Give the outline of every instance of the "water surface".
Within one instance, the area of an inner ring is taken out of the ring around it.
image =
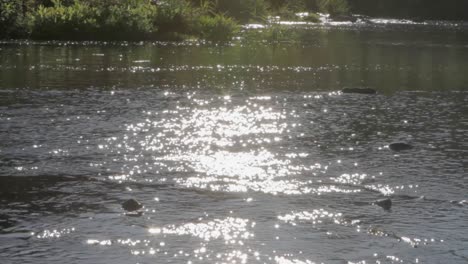
[[[307,41],[266,44],[260,41],[249,44],[239,41],[224,46],[197,42],[173,43],[127,43],[3,42],[0,46],[0,257],[3,263],[277,263],[466,263],[468,259],[467,206],[456,202],[467,200],[468,130],[468,77],[465,72],[468,65],[468,32],[461,26],[432,25],[347,26],[308,28]],[[139,217],[126,216],[120,204],[131,197],[144,203],[144,214]],[[378,95],[343,94],[338,91],[344,86],[368,86],[378,89]],[[393,152],[385,146],[393,142],[406,142],[415,146],[411,151]],[[371,203],[376,199],[392,198],[393,206],[389,212]]]

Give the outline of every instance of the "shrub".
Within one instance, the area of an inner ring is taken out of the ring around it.
[[[154,19],[157,11],[156,6],[152,4],[150,0],[124,0],[116,4],[107,5],[99,4],[90,5],[91,1],[75,0],[73,4],[66,6],[61,0],[52,0],[52,6],[48,7],[40,5],[34,14],[33,19],[33,37],[37,38],[54,39],[147,39],[154,31]]]
[[[201,16],[198,21],[197,29],[198,33],[202,37],[207,40],[218,41],[227,41],[231,40],[234,35],[238,32],[239,28],[238,24],[231,18],[223,15],[218,14],[214,16]]]
[[[195,22],[193,21],[195,14],[192,12],[194,11],[188,2],[184,0],[168,0],[158,3],[158,10],[155,19],[155,23],[158,27],[158,32],[162,34],[173,33],[187,33],[191,30],[191,25]]]
[[[147,0],[127,0],[123,3],[106,7],[106,14],[101,16],[102,21],[101,24],[102,26],[101,31],[105,34],[107,39],[147,39],[156,31],[155,22],[155,18],[157,14],[157,7]]]
[[[64,6],[60,0],[53,0],[51,8],[40,5],[33,16],[33,27],[32,31],[33,37],[40,38],[71,39],[82,37],[96,32],[98,27],[97,21],[99,13],[97,9],[92,7],[85,3],[76,0],[72,6]]]
[[[26,27],[26,23],[25,19],[22,15],[24,12],[23,8],[20,3],[20,1],[14,0],[0,0],[0,38],[10,37],[14,37],[23,36],[26,32],[27,28]]]

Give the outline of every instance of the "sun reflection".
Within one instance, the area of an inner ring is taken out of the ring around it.
[[[282,257],[275,256],[275,262],[278,264],[314,264],[317,262],[313,262],[309,260],[302,261],[298,259],[288,259],[284,257],[280,256]]]
[[[85,242],[89,245],[96,245],[107,246],[112,245],[112,244],[111,240],[103,240],[93,239],[89,239]]]
[[[51,230],[45,230],[38,234],[36,234],[36,238],[41,239],[56,238],[60,238],[65,235],[75,232],[75,228],[73,227],[71,228],[66,228],[59,230],[55,229]]]
[[[178,226],[174,225],[170,225],[162,228],[154,227],[147,230],[152,234],[161,234],[180,235],[178,236],[187,235],[197,237],[206,241],[211,241],[217,239],[223,239],[226,243],[231,244],[240,243],[238,241],[252,238],[254,234],[248,231],[248,227],[255,225],[255,223],[251,222],[247,219],[229,217],[225,219],[217,219],[204,223],[189,223]]]
[[[326,175],[332,163],[322,165],[314,160],[314,156],[303,150],[292,150],[276,151],[282,145],[284,140],[294,140],[293,136],[304,137],[303,129],[299,114],[296,109],[289,109],[282,107],[283,99],[276,96],[255,96],[239,101],[239,97],[228,95],[211,97],[199,96],[195,92],[186,94],[188,101],[176,101],[174,105],[161,111],[143,110],[141,121],[126,125],[126,133],[120,137],[109,137],[106,141],[98,145],[98,149],[115,155],[113,161],[122,164],[119,172],[106,177],[110,180],[119,182],[130,181],[172,181],[182,187],[204,189],[221,192],[260,192],[276,195],[280,194],[291,195],[339,193],[358,193],[369,189],[388,195],[394,194],[396,187],[380,184],[368,184],[367,179],[372,181],[376,178],[363,174],[342,174],[337,177],[330,177],[331,182],[324,182],[320,176]],[[309,100],[322,99],[324,95],[303,95]],[[167,92],[164,96],[173,97],[178,95]],[[338,163],[341,167],[344,162],[340,159]],[[107,164],[96,164],[96,166],[103,167]],[[165,177],[166,173],[173,177]]]
[[[327,211],[323,209],[316,209],[311,212],[306,211],[300,212],[295,212],[281,216],[278,216],[278,219],[282,221],[293,225],[297,225],[297,221],[306,221],[311,223],[314,225],[324,223],[324,221],[327,221],[338,224],[345,225],[348,223],[342,218],[342,213],[334,213]]]

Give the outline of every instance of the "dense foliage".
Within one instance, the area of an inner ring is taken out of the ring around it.
[[[24,14],[25,10],[24,10],[22,5],[19,1],[5,0],[0,0],[0,37],[5,37],[9,36],[13,37],[17,37],[25,34],[24,30],[28,27],[25,24]]]
[[[29,37],[43,39],[81,39],[132,40],[180,38],[184,36],[200,37],[211,40],[229,40],[239,28],[238,23],[257,22],[266,22],[270,16],[278,16],[288,19],[299,19],[294,13],[307,11],[312,13],[305,20],[318,23],[317,12],[327,13],[336,18],[345,18],[349,12],[373,16],[425,19],[468,19],[468,0],[462,0],[288,0],[98,0],[0,0],[0,38],[25,38]],[[272,36],[281,36],[281,31],[272,31]]]
[[[233,35],[238,31],[238,25],[232,18],[222,15],[218,15],[212,16],[201,16],[198,21],[198,25],[199,31],[202,37],[209,40],[222,41],[232,39]]]

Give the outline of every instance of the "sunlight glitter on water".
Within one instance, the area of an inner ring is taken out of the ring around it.
[[[217,239],[222,239],[229,244],[234,244],[246,239],[252,238],[255,235],[247,230],[247,229],[255,226],[255,222],[251,222],[247,219],[229,217],[224,219],[217,219],[203,223],[189,223],[178,226],[172,225],[160,228],[155,227],[148,229],[149,233],[157,235],[159,234],[184,236],[185,235],[196,237],[208,242]]]
[[[59,230],[56,229],[52,230],[45,230],[40,233],[36,235],[36,238],[41,239],[45,239],[60,238],[64,236],[72,233],[75,232],[75,228],[71,227],[73,228],[67,228]]]
[[[173,108],[158,113],[149,111],[143,112],[146,118],[141,122],[127,125],[125,135],[119,139],[111,137],[100,148],[123,155],[124,164],[121,174],[107,177],[118,182],[128,181],[139,181],[139,175],[158,174],[162,171],[174,171],[192,174],[182,177],[176,177],[171,179],[180,186],[226,192],[245,192],[252,191],[275,194],[299,195],[303,194],[342,193],[358,193],[361,189],[344,186],[315,183],[313,178],[304,178],[304,175],[326,174],[328,167],[317,163],[306,165],[300,159],[314,159],[309,154],[304,152],[274,153],[268,150],[270,146],[278,146],[285,138],[289,138],[292,132],[301,128],[302,124],[295,122],[299,115],[293,110],[287,110],[278,106],[277,98],[269,96],[256,96],[239,103],[236,98],[228,95],[216,98],[199,98],[191,94],[187,95],[195,109],[178,104]],[[172,96],[166,92],[164,96]],[[314,98],[319,100],[323,97]]]
[[[298,259],[289,259],[284,257],[280,257],[276,256],[275,258],[275,262],[278,264],[314,264],[317,262],[313,262],[309,260],[307,260],[303,261]]]
[[[306,221],[312,223],[313,225],[320,224],[327,220],[331,222],[339,224],[343,224],[342,215],[341,213],[335,213],[329,212],[323,209],[317,209],[310,212],[306,211],[300,212],[296,212],[280,216],[277,218],[282,221],[296,226],[298,221]]]

